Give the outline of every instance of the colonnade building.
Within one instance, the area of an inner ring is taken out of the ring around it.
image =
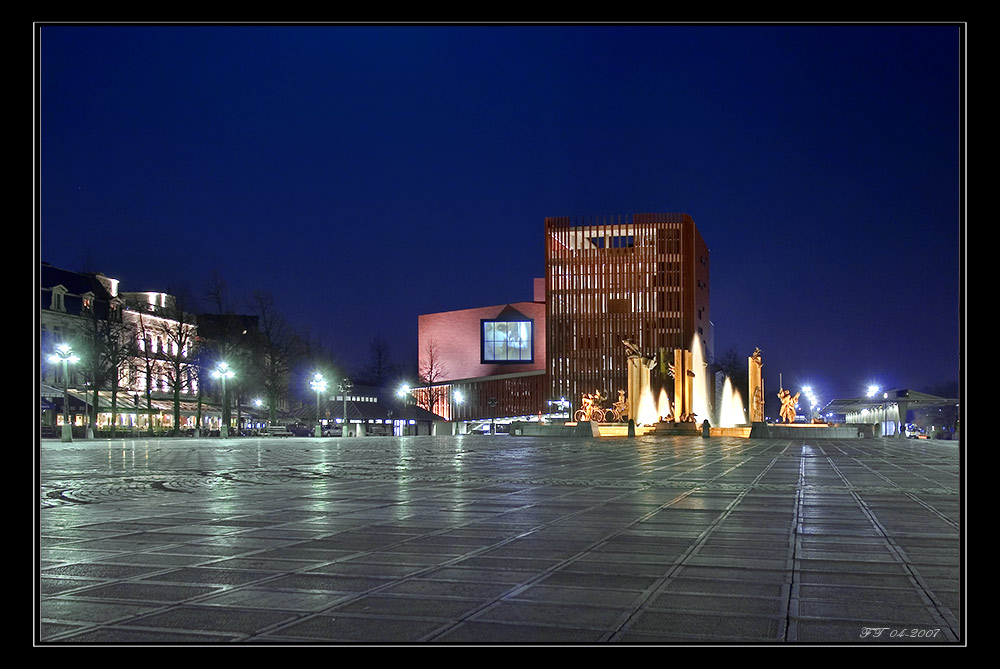
[[[582,394],[597,390],[610,397],[627,385],[625,338],[630,340],[646,355],[657,359],[652,376],[653,385],[666,385],[667,363],[672,362],[674,348],[690,348],[696,333],[705,345],[705,360],[712,360],[713,333],[710,318],[709,249],[690,215],[679,213],[621,215],[580,220],[563,217],[545,219],[545,278],[535,279],[534,300],[419,316],[419,351],[422,388],[415,391],[418,404],[449,420],[536,416],[553,412],[553,403],[564,399],[578,407]],[[463,402],[454,402],[457,392]]]

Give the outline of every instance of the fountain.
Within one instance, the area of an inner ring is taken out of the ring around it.
[[[700,336],[695,332],[691,345],[691,370],[694,375],[692,379],[691,410],[695,417],[694,422],[699,424],[703,421],[710,418],[710,412],[708,398],[708,386],[707,365],[704,359],[704,349]]]
[[[721,404],[719,411],[718,427],[729,428],[746,425],[746,416],[739,391],[733,387],[730,378],[726,377],[722,391]]]
[[[661,388],[657,402],[657,411],[658,421],[661,421],[673,416],[673,409],[665,388]]]
[[[706,419],[712,424],[707,368],[701,338],[696,334],[692,339],[691,350],[673,349],[673,364],[666,365],[674,381],[674,398],[672,402],[666,387],[661,387],[656,396],[651,385],[651,371],[656,365],[656,356],[646,356],[629,338],[623,341],[628,353],[627,377],[628,393],[619,389],[619,400],[608,409],[601,408],[602,394],[584,395],[592,400],[585,410],[578,411],[586,416],[561,425],[524,422],[511,423],[511,434],[525,436],[558,435],[587,437],[640,436],[653,432],[670,436],[715,436],[751,438],[795,438],[803,436],[802,429],[806,429],[812,438],[848,438],[871,437],[870,430],[865,431],[863,426],[834,426],[823,424],[795,424],[790,408],[795,397],[783,389],[780,395],[786,406],[783,416],[787,424],[770,425],[764,422],[764,408],[761,353],[758,347],[749,359],[749,412],[744,408],[741,394],[725,376],[713,426],[704,430],[702,424]],[[610,421],[629,418],[629,426],[621,422],[604,422],[609,415],[615,416]]]
[[[651,425],[656,424],[659,420],[659,414],[656,401],[651,390],[648,386],[642,390],[640,398],[635,420],[636,425]]]

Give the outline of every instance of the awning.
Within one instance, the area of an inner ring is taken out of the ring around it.
[[[958,398],[945,398],[907,389],[891,389],[870,397],[865,396],[856,398],[831,400],[821,411],[821,413],[845,414],[859,412],[865,409],[869,410],[888,404],[895,404],[904,405],[909,409],[921,407],[954,405],[959,403]]]
[[[150,410],[145,394],[138,395],[130,391],[118,391],[116,399],[116,412],[121,413],[136,413],[145,414]],[[84,412],[84,407],[92,404],[94,396],[92,392],[85,393],[70,389],[70,410]],[[150,404],[152,412],[159,413],[172,414],[174,408],[172,399],[153,398]],[[98,391],[98,413],[111,413],[111,391]],[[197,400],[180,400],[180,411],[182,416],[195,416],[199,413]],[[221,408],[217,405],[203,401],[201,407],[202,416],[221,415]],[[61,409],[63,395],[61,391],[50,402],[54,408]],[[43,396],[43,409],[45,399]]]

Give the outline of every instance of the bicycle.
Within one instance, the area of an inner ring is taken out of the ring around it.
[[[593,395],[587,394],[583,396],[583,407],[575,412],[574,416],[577,422],[584,422],[589,421],[602,423],[605,422],[606,415],[609,410],[605,410],[600,406],[600,402],[604,399],[599,392]]]

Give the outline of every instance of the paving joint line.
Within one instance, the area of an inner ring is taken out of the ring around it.
[[[828,455],[827,460],[832,469],[841,477],[847,487],[849,493],[885,543],[891,553],[906,571],[911,581],[917,588],[928,607],[929,612],[939,623],[947,628],[945,632],[951,636],[951,641],[957,641],[959,636],[955,628],[958,624],[956,620],[946,607],[941,603],[926,584],[916,568],[912,566],[902,550],[892,538],[890,534],[882,524],[875,513],[864,500],[851,486],[845,475]]]
[[[657,579],[653,584],[642,593],[631,612],[623,615],[615,630],[604,637],[603,641],[612,641],[626,630],[630,622],[643,610],[654,595],[662,591],[664,587],[684,565],[686,560],[696,554],[704,545],[708,538],[731,513],[751,490],[753,486],[749,485],[735,497],[726,507],[699,535],[697,539],[681,554],[667,570],[665,574]],[[754,482],[758,481],[765,476],[780,458],[780,454],[773,457],[766,467],[755,477]],[[718,476],[723,476],[749,461],[749,458]],[[696,491],[692,490],[679,499],[685,498]]]

